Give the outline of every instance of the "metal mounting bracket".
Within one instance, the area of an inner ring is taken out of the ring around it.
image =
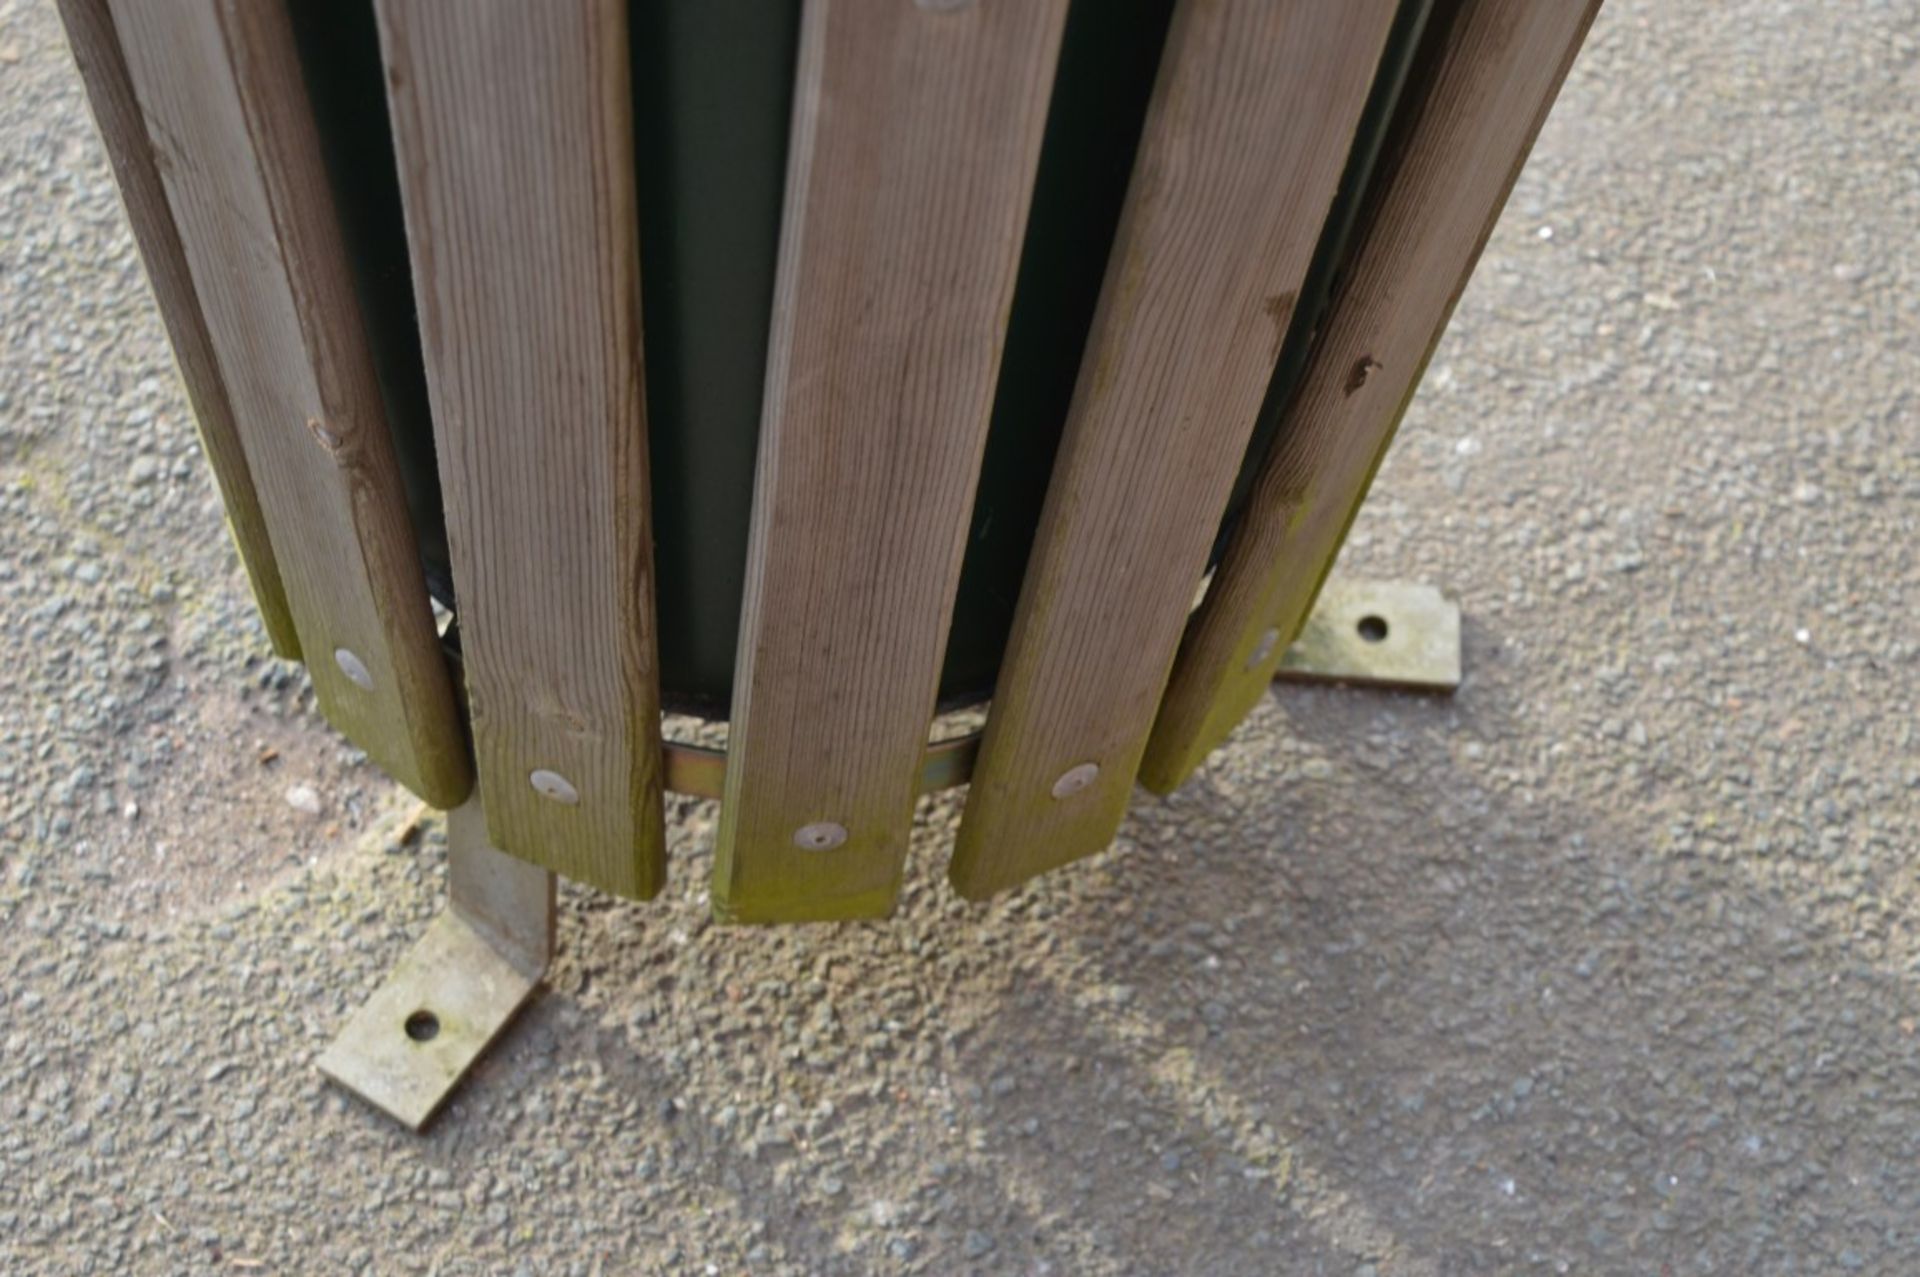
[[[1462,680],[1461,609],[1428,584],[1332,578],[1326,582],[1298,638],[1285,653],[1276,672],[1276,681],[1350,684],[1429,692],[1453,692]]]
[[[414,1130],[422,1128],[542,981],[553,953],[556,875],[494,849],[489,842],[478,796],[447,815],[449,904],[383,983],[354,1014],[317,1061],[323,1074]]]

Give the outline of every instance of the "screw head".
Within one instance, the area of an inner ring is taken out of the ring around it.
[[[308,417],[306,424],[308,429],[318,442],[330,452],[339,450],[342,441],[338,433],[318,417]]]
[[[335,649],[333,654],[336,665],[349,680],[364,690],[372,691],[374,687],[374,681],[370,671],[362,660],[353,652],[344,646]]]
[[[815,851],[831,850],[844,844],[848,836],[847,831],[842,825],[831,822],[816,822],[802,826],[793,833],[792,840],[795,845],[803,849]]]
[[[578,791],[569,780],[556,772],[546,769],[536,769],[529,774],[530,786],[542,796],[565,805],[577,805],[580,799]]]
[[[1051,788],[1051,794],[1056,799],[1063,799],[1083,791],[1092,785],[1100,773],[1100,768],[1097,763],[1087,762],[1072,767],[1058,777]]]
[[[1271,656],[1279,641],[1279,632],[1277,628],[1269,628],[1260,637],[1246,663],[1246,669],[1254,670]]]

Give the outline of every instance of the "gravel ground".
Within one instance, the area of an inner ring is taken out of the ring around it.
[[[1469,681],[1452,701],[1286,687],[1173,799],[1141,801],[1112,853],[984,908],[955,901],[935,872],[956,811],[951,797],[924,810],[914,884],[892,924],[764,931],[715,929],[703,907],[712,807],[677,808],[675,885],[646,908],[568,890],[552,984],[426,1137],[407,1135],[321,1081],[310,1060],[438,907],[443,836],[316,719],[300,672],[268,661],[52,7],[0,0],[0,1083],[0,1272],[1051,1273],[1063,1274],[1910,1273],[1920,1270],[1920,938],[1914,929],[1920,778],[1916,731],[1920,153],[1920,8],[1915,3],[1613,0],[1602,15],[1352,540],[1347,570],[1436,581],[1465,603]]]

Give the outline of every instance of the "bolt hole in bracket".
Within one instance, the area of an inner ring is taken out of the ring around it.
[[[334,1081],[415,1130],[422,1128],[542,981],[553,951],[555,875],[491,847],[478,796],[448,815],[449,905],[320,1057],[319,1068]],[[1280,661],[1276,680],[1448,692],[1461,682],[1460,610],[1428,585],[1334,579],[1327,582],[1299,638]],[[725,752],[670,741],[664,749],[667,787],[677,792],[719,798],[724,784]],[[928,747],[919,787],[926,792],[966,783],[977,751],[978,737],[972,734]],[[822,821],[796,831],[795,844],[828,855],[847,838],[842,827]],[[1054,797],[1065,799],[1097,779],[1098,765],[1087,763],[1071,768],[1054,782]],[[543,794],[568,802],[573,787],[555,774],[537,772],[530,779]]]
[[[1462,679],[1461,610],[1432,586],[1388,581],[1344,580],[1336,577],[1327,581],[1297,640],[1283,655],[1274,677],[1281,682],[1335,683],[1411,691],[1451,693]]]

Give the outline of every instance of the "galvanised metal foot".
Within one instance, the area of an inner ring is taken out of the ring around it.
[[[1448,693],[1458,688],[1462,675],[1460,608],[1429,585],[1333,578],[1326,582],[1296,642],[1286,651],[1276,672],[1275,681],[1333,683]]]
[[[478,796],[447,815],[449,904],[381,986],[352,1017],[317,1062],[324,1075],[411,1128],[422,1128],[542,981],[554,949],[556,875],[493,849],[488,840]]]

